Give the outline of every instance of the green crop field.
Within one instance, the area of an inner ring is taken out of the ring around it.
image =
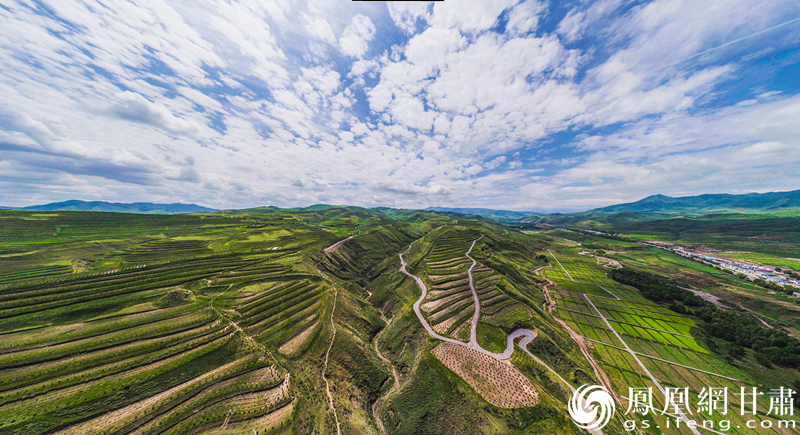
[[[737,289],[744,295],[765,295],[764,290],[717,270],[654,248],[639,249],[637,244],[563,231],[517,232],[492,224],[412,211],[321,206],[302,209],[263,208],[192,215],[138,215],[84,212],[37,213],[0,210],[0,434],[72,434],[297,433],[306,434],[355,433],[576,433],[566,414],[565,402],[571,387],[607,379],[609,387],[623,395],[630,386],[689,386],[792,385],[800,378],[796,369],[760,359],[756,351],[720,337],[692,307],[676,312],[675,305],[657,300],[617,278],[618,270],[644,270],[683,285],[714,282],[707,290]],[[503,385],[491,366],[465,365],[486,374],[474,379],[446,364],[412,308],[422,294],[416,282],[400,271],[401,252],[409,272],[421,277],[428,294],[420,302],[421,315],[436,333],[467,346],[474,329],[476,344],[490,353],[503,353],[510,333],[524,328],[537,334],[525,351],[515,345],[509,363],[536,390],[537,404],[498,408],[484,394]],[[621,420],[613,420],[604,432],[624,434]],[[786,313],[766,310],[765,318],[781,323]]]

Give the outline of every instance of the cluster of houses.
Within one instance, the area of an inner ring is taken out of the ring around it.
[[[705,252],[697,252],[681,246],[675,246],[651,243],[645,243],[652,246],[671,251],[679,255],[717,267],[729,270],[737,274],[743,274],[754,279],[759,279],[784,286],[788,285],[800,288],[800,280],[794,278],[776,269],[776,267],[763,265],[755,265],[742,263],[709,255],[706,253],[718,252],[713,250],[705,250]],[[800,297],[800,293],[794,293],[794,295]]]

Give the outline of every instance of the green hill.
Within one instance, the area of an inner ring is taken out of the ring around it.
[[[194,204],[185,204],[179,203],[163,204],[143,202],[131,203],[115,203],[100,201],[92,201],[70,200],[68,201],[24,207],[0,207],[0,208],[27,211],[98,211],[124,213],[165,214],[205,212],[210,212],[216,210]]]
[[[708,194],[684,197],[671,197],[663,195],[654,195],[635,202],[600,208],[590,211],[596,213],[643,212],[647,213],[692,214],[696,215],[723,212],[773,212],[800,208],[800,190],[786,192],[752,193],[739,195],[725,194]]]

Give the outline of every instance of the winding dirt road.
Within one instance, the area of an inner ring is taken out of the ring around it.
[[[514,339],[523,337],[520,345],[525,346],[538,336],[537,332],[527,329],[520,329],[515,331],[508,337],[506,350],[502,353],[496,353],[488,351],[481,347],[477,341],[477,326],[480,316],[480,301],[474,285],[473,269],[477,263],[469,254],[472,250],[476,242],[480,240],[482,236],[474,241],[465,255],[473,262],[468,271],[468,283],[473,296],[475,307],[475,311],[471,321],[470,330],[470,339],[468,343],[464,342],[440,335],[434,331],[421,312],[420,307],[426,296],[428,291],[427,287],[421,278],[407,271],[407,264],[403,257],[406,251],[400,255],[401,265],[400,271],[414,279],[422,291],[421,297],[413,306],[414,311],[418,318],[429,335],[437,339],[454,344],[469,347],[494,358],[502,360],[506,360],[510,358],[513,352]],[[525,347],[521,348],[527,352]]]
[[[430,336],[446,342],[471,348],[491,357],[501,360],[508,360],[513,352],[514,341],[521,336],[519,347],[535,361],[552,373],[574,393],[575,388],[559,374],[543,361],[528,350],[527,345],[537,337],[537,332],[527,329],[519,329],[511,333],[508,337],[506,350],[500,354],[487,351],[478,344],[476,337],[476,331],[478,320],[480,316],[480,303],[474,285],[472,271],[477,262],[469,255],[475,244],[482,236],[474,241],[465,255],[474,262],[468,270],[468,280],[475,302],[475,313],[472,318],[470,339],[468,343],[442,336],[433,330],[421,312],[420,307],[427,294],[427,287],[421,278],[407,271],[407,262],[403,259],[403,254],[409,251],[413,243],[403,253],[399,254],[401,265],[400,271],[415,280],[422,292],[421,297],[414,303],[413,308],[419,320]],[[593,429],[589,431],[594,435],[604,435],[600,429]],[[581,406],[587,410],[592,408],[584,401]]]

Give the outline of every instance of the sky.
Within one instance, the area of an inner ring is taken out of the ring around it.
[[[184,202],[219,208],[304,206],[317,203],[422,208],[429,206],[469,206],[546,212],[584,210],[659,194],[682,196],[706,193],[746,193],[800,189],[800,3],[795,0],[573,0],[447,0],[443,2],[355,2],[348,0],[104,0],[0,1],[0,205],[22,206],[74,199],[122,202]]]

